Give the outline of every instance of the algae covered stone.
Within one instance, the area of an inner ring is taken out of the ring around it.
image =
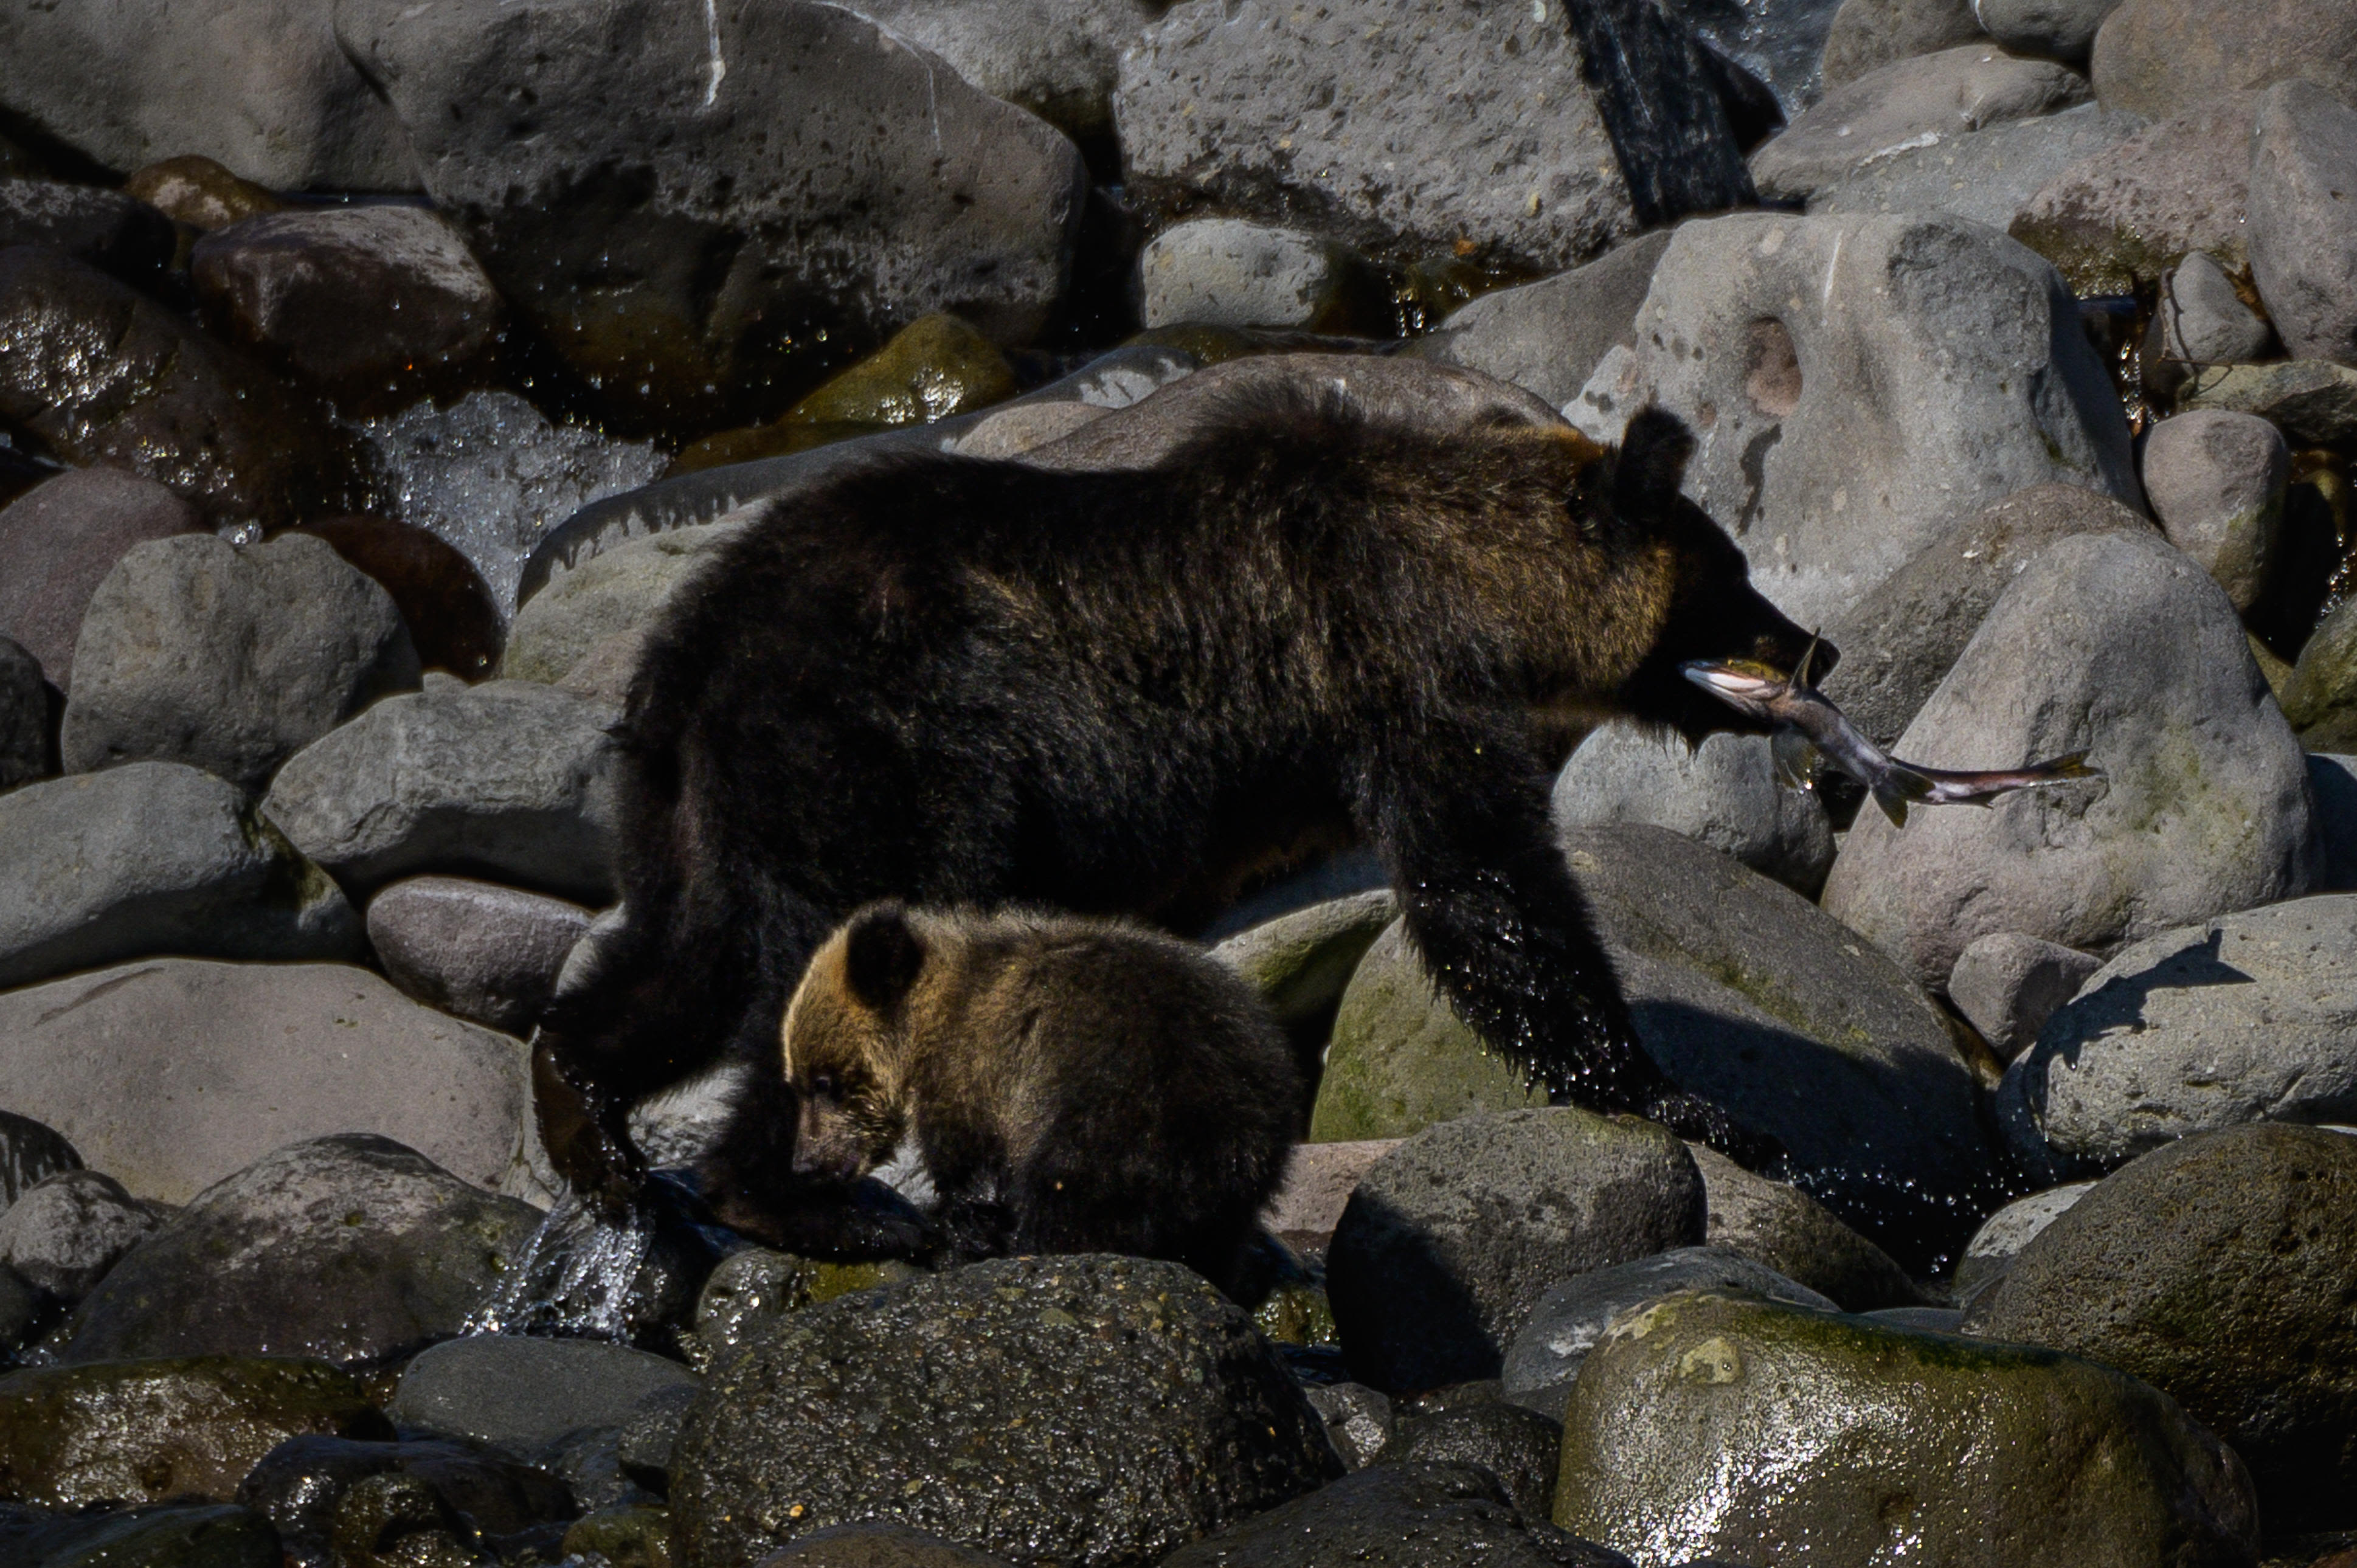
[[[1583,1365],[1570,1400],[1554,1518],[1564,1530],[1618,1546],[1650,1566],[1706,1557],[1749,1563],[1922,1561],[1965,1568],[2247,1568],[2259,1546],[2255,1499],[2241,1461],[2165,1395],[2121,1372],[2056,1351],[1894,1328],[1870,1320],[1704,1293],[1669,1297],[1618,1319]]]

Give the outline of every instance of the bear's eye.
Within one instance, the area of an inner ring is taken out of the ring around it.
[[[840,1081],[834,1072],[821,1071],[811,1075],[808,1085],[810,1093],[816,1097],[829,1099],[840,1098]]]

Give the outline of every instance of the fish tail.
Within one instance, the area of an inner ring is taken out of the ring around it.
[[[2055,757],[2049,761],[2034,765],[2029,771],[2048,776],[2057,779],[2103,777],[2100,769],[2090,765],[2085,760],[2090,753],[2083,750]]]
[[[1880,771],[1873,781],[1871,790],[1875,801],[1895,826],[1905,826],[1908,804],[1931,800],[1936,792],[1932,782],[1923,775],[1903,766],[1894,765]]]

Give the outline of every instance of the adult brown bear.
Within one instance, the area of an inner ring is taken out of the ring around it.
[[[1293,844],[1355,837],[1379,849],[1434,981],[1485,1038],[1565,1099],[1641,1112],[1755,1160],[1773,1146],[1669,1082],[1643,1052],[1549,824],[1549,776],[1583,726],[1618,713],[1698,736],[1741,721],[1678,675],[1683,660],[1749,658],[1789,668],[1808,639],[1749,585],[1743,554],[1678,489],[1692,437],[1667,413],[1640,413],[1618,452],[1526,419],[1447,432],[1281,383],[1225,397],[1194,436],[1146,468],[1075,471],[924,453],[852,473],[768,511],[673,600],[648,641],[624,717],[624,917],[543,1021],[534,1055],[542,1133],[557,1168],[593,1198],[627,1194],[640,1170],[623,1120],[630,1103],[737,1049],[750,1069],[706,1184],[725,1219],[787,1246],[860,1244],[808,1231],[791,1175],[795,1112],[776,1062],[780,1014],[812,953],[842,917],[870,899],[1135,914],[1185,930],[1250,870]]]

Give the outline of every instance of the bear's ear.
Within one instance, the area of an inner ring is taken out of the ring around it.
[[[898,902],[884,902],[856,913],[845,933],[845,979],[856,998],[879,1011],[889,1010],[906,995],[922,968],[925,953],[923,942],[909,919],[906,908]]]
[[[1632,417],[1623,436],[1615,466],[1614,494],[1616,509],[1623,518],[1634,521],[1655,517],[1675,503],[1686,467],[1695,448],[1695,437],[1681,419],[1658,406],[1648,405]]]

